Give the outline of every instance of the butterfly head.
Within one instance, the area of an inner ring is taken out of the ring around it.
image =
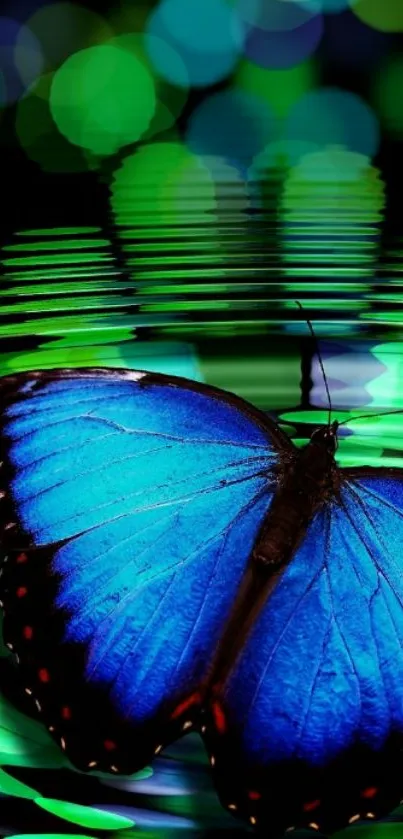
[[[317,445],[324,447],[330,454],[334,454],[336,452],[338,445],[337,432],[339,424],[337,419],[330,424],[315,430],[311,436],[311,441]]]

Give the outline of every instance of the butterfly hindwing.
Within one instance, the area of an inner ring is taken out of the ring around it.
[[[8,556],[0,583],[5,613],[4,637],[19,657],[19,671],[43,718],[76,765],[132,771],[149,760],[153,752],[192,722],[198,709],[198,688],[215,648],[273,492],[273,474],[283,449],[291,447],[276,426],[237,398],[184,380],[127,371],[83,370],[23,374],[3,380],[2,444],[4,451],[3,480],[3,546]]]
[[[371,819],[387,813],[401,798],[403,727],[403,477],[400,470],[360,470],[341,470],[342,481],[339,495],[323,507],[313,519],[302,542],[259,615],[225,685],[213,701],[205,734],[223,804],[275,833],[296,825],[311,825],[327,833],[361,817]]]

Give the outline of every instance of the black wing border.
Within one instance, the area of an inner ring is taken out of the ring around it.
[[[369,466],[361,466],[357,467],[339,467],[343,480],[351,480],[370,477],[375,478],[383,478],[387,477],[397,479],[403,482],[403,468],[382,466],[375,467]]]
[[[28,397],[20,390],[22,386],[31,382],[40,386],[42,382],[69,379],[112,377],[127,381],[132,381],[142,388],[155,384],[199,393],[231,406],[257,425],[263,432],[270,443],[276,447],[279,454],[295,454],[298,450],[291,440],[281,429],[276,421],[242,398],[231,392],[225,391],[217,387],[182,377],[138,369],[107,367],[90,367],[55,368],[33,371],[27,371],[5,376],[0,378],[0,385],[1,411],[5,408],[10,401],[19,402]],[[34,389],[30,389],[30,395],[34,394]]]

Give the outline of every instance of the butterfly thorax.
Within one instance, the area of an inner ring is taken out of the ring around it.
[[[311,439],[308,445],[303,448],[293,460],[286,463],[279,470],[276,492],[254,548],[253,559],[264,567],[279,569],[288,563],[300,543],[311,520],[321,507],[337,495],[340,481],[340,474],[335,461],[332,447],[322,440]]]

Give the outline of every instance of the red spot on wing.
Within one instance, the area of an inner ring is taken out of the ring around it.
[[[372,798],[376,795],[378,791],[378,787],[367,787],[361,792],[361,796],[366,799],[368,799]]]
[[[70,720],[72,716],[72,714],[71,710],[69,706],[64,706],[61,710],[61,715],[64,720]]]
[[[39,680],[43,683],[48,683],[50,680],[50,676],[49,671],[45,668],[40,668],[38,672],[38,676]]]
[[[108,739],[105,739],[103,744],[105,749],[108,751],[112,751],[116,749],[117,747],[116,743],[112,740]]]
[[[31,640],[33,636],[33,628],[30,626],[25,626],[23,629],[23,637],[27,640]]]
[[[215,725],[217,730],[219,734],[224,734],[227,728],[226,718],[221,705],[218,701],[215,701],[212,706],[212,711]]]
[[[261,797],[261,793],[257,791],[252,791],[254,790],[250,791],[249,790],[248,795],[249,799],[255,801],[260,800]]]
[[[50,680],[50,676],[49,671],[45,668],[41,668],[38,672],[38,676],[40,681],[43,683],[48,683]]]
[[[201,698],[201,693],[195,692],[185,700],[178,705],[173,712],[171,716],[172,719],[176,719],[192,707],[200,702]]]
[[[320,804],[320,799],[317,799],[304,803],[303,808],[304,812],[310,812],[318,808]]]
[[[27,562],[28,558],[27,554],[23,552],[17,556],[16,562],[19,564],[21,564]]]
[[[24,597],[27,593],[27,589],[25,586],[21,586],[17,589],[16,594],[18,598],[20,598]]]

